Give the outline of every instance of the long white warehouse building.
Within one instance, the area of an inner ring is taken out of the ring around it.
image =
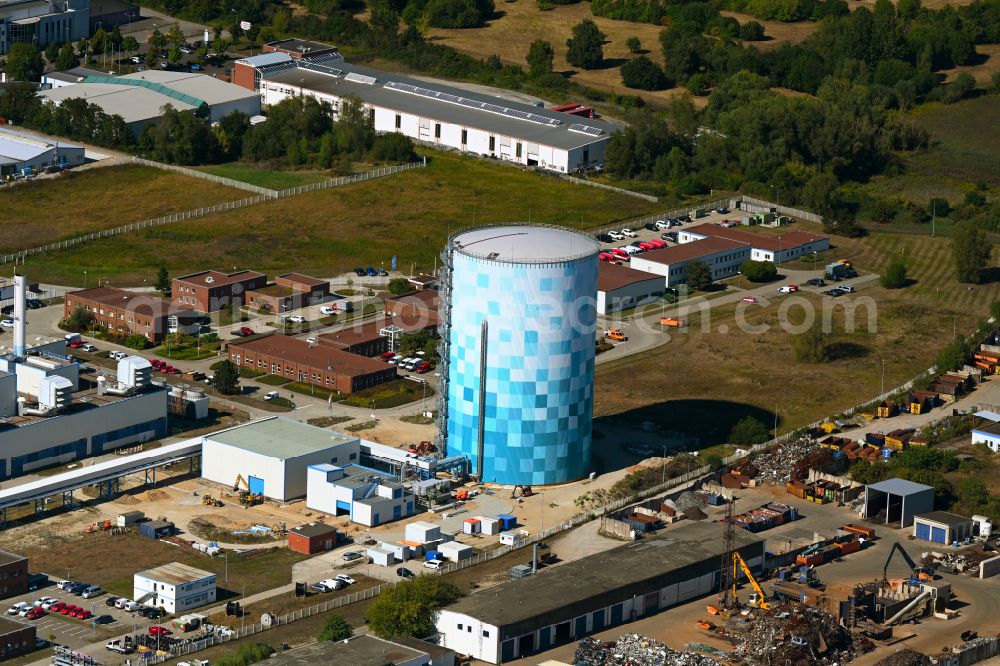
[[[598,120],[584,118],[453,87],[437,82],[428,82],[335,60],[330,55],[322,56],[323,64],[306,57],[296,59],[284,53],[267,53],[235,61],[233,80],[242,86],[258,89],[265,107],[295,96],[309,96],[330,103],[336,114],[345,97],[360,97],[371,114],[377,132],[399,132],[422,143],[563,173],[571,172],[603,160],[610,135],[617,128]]]

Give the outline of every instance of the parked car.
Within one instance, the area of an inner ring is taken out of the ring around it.
[[[25,615],[26,619],[31,620],[36,620],[47,615],[46,611],[40,608],[35,608],[29,609]]]
[[[823,279],[819,278],[814,278],[806,281],[806,285],[817,287],[822,287],[826,285],[826,283]]]
[[[651,222],[644,225],[644,228],[651,231],[658,231],[660,227],[657,227],[655,222]]]
[[[116,603],[121,597],[114,596],[110,596],[105,600],[105,604],[110,607],[115,607]]]
[[[263,400],[268,401],[275,399],[279,397],[279,393],[276,391],[269,391],[263,396]]]
[[[286,321],[292,323],[305,323],[306,321],[305,317],[298,315],[294,315],[287,317]]]
[[[416,372],[420,374],[424,374],[430,371],[433,368],[429,362],[424,361],[419,363],[415,369]]]
[[[131,56],[130,61],[134,64],[141,64],[143,59],[139,56]]]
[[[321,315],[330,316],[328,315],[333,315],[337,313],[337,306],[321,306],[320,311]]]
[[[113,360],[119,360],[123,359],[127,357],[127,353],[122,351],[115,350],[109,353],[109,357]],[[154,359],[150,364],[155,368],[165,365],[165,362],[159,359]]]
[[[729,212],[728,208],[724,206],[716,209],[716,212],[720,214],[725,214]]]
[[[839,288],[834,288],[829,290],[823,291],[824,295],[836,298],[845,294],[846,293]]]
[[[23,610],[33,608],[30,604],[22,601],[14,604],[8,609],[7,614],[10,615],[17,615]]]
[[[309,586],[311,590],[322,593],[326,593],[332,591],[330,587],[321,582],[317,582],[319,583],[314,583]]]
[[[40,309],[46,306],[40,299],[26,299],[26,304],[29,309]]]
[[[315,344],[317,343],[317,339],[315,336],[311,336],[306,338],[307,343],[311,344]]]
[[[345,588],[348,584],[342,580],[335,578],[321,580],[319,584],[320,584],[328,588],[328,591],[332,591],[341,589]]]
[[[611,237],[611,235],[607,233],[600,233],[596,235],[596,239],[604,243],[612,243],[615,239]]]
[[[39,606],[44,610],[50,610],[60,603],[57,599],[50,599]]]
[[[196,63],[192,63],[190,66],[190,71],[194,72],[198,71],[202,71],[202,69],[203,69],[201,65]]]
[[[123,597],[116,599],[114,606],[119,609],[124,609],[126,604],[130,603],[130,599]]]
[[[345,574],[340,574],[335,577],[334,581],[335,580],[342,581],[348,585],[356,584],[356,580],[350,576]]]
[[[613,241],[620,241],[624,239],[624,236],[620,233],[616,231],[612,231],[607,234]]]
[[[93,353],[98,351],[94,345],[89,343],[82,344],[81,350],[86,352]]]
[[[357,276],[362,277],[366,276],[366,272],[364,268],[357,267],[353,270]]]
[[[661,230],[668,229],[670,225],[669,221],[665,220],[657,220],[654,224],[657,230]]]
[[[346,561],[351,561],[362,558],[362,554],[356,551],[349,551],[342,554],[342,559]]]
[[[14,326],[14,320],[12,319],[2,319],[4,320],[0,320],[0,327],[7,328],[13,328]]]
[[[756,297],[747,295],[749,296],[746,296],[742,297],[741,301],[747,303],[754,304],[758,303]]]
[[[386,277],[389,275],[388,271],[384,270],[385,269],[380,269],[377,274],[381,277]]]
[[[636,237],[636,233],[632,230],[629,228],[623,228],[620,233],[624,236],[632,238]]]
[[[417,576],[412,571],[405,567],[399,567],[396,572],[398,576],[407,579],[415,578]]]
[[[42,596],[34,601],[33,605],[36,607],[42,607],[45,603],[49,602],[53,602],[57,601],[53,598],[48,596]]]
[[[786,294],[796,293],[799,290],[797,285],[792,284],[792,285],[781,286],[778,290],[779,293]]]
[[[856,292],[856,288],[854,286],[850,285],[841,285],[841,286],[837,288],[845,293],[852,293]]]
[[[440,569],[443,563],[442,561],[438,560],[428,560],[423,563],[423,567],[436,571]]]
[[[384,362],[388,362],[391,358],[392,359],[396,356],[395,352],[385,352],[379,356],[379,360]]]
[[[148,627],[148,634],[152,636],[168,636],[172,634],[172,631],[162,626],[158,625],[155,625]]]

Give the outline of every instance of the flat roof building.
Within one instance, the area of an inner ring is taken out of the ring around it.
[[[283,417],[270,417],[203,436],[202,477],[211,481],[233,487],[238,476],[242,476],[248,483],[250,492],[281,501],[306,496],[306,471],[309,466],[324,463],[345,465],[358,462],[360,455],[359,439]]]
[[[332,105],[335,118],[344,97],[359,97],[368,109],[377,132],[399,132],[418,142],[563,173],[571,172],[603,160],[608,140],[617,127],[599,120],[578,118],[561,112],[455,87],[439,81],[427,81],[344,62],[339,54],[293,56],[288,54],[267,53],[239,60],[234,65],[234,81],[250,89],[259,90],[264,106],[270,106],[290,97],[308,95]]]
[[[544,569],[529,577],[511,581],[467,596],[440,611],[436,622],[442,645],[459,653],[494,664],[508,662],[662,610],[697,597],[718,592],[720,568],[725,547],[723,525],[711,522],[698,522],[667,529],[653,536],[552,568]],[[763,563],[765,541],[743,530],[736,530],[736,548],[752,569],[759,570]]]
[[[7,54],[14,43],[29,43],[43,49],[51,43],[73,42],[89,36],[89,26],[90,4],[89,0],[64,0],[60,2],[54,2],[47,0],[4,0],[0,5],[0,54]]]
[[[169,613],[178,613],[209,604],[216,600],[216,574],[212,573],[178,562],[173,562],[134,574],[134,600],[141,604],[153,607],[162,607]]]
[[[607,314],[638,306],[638,305],[654,301],[665,293],[666,281],[664,277],[624,266],[601,261],[598,265],[597,314]]]
[[[707,237],[696,241],[654,250],[638,255],[633,255],[630,261],[631,268],[637,270],[664,276],[666,280],[665,288],[686,282],[688,267],[697,262],[705,263],[710,269],[712,281],[738,274],[740,264],[750,258],[751,245],[725,238]]]
[[[37,634],[36,625],[0,616],[0,660],[4,660],[35,651]]]
[[[773,236],[750,232],[717,224],[702,224],[684,229],[678,232],[678,242],[683,244],[711,237],[722,238],[751,245],[750,259],[756,261],[768,261],[778,264],[796,259],[804,255],[827,250],[830,246],[829,236],[802,231],[795,231]]]
[[[387,297],[384,302],[384,313],[389,316],[398,315],[405,317],[410,321],[419,321],[426,322],[426,327],[435,327],[440,321],[439,310],[441,306],[441,301],[439,293],[436,289],[426,288],[406,295]]]
[[[395,367],[323,344],[312,344],[304,340],[276,334],[260,338],[228,343],[229,360],[237,365],[263,372],[282,376],[290,380],[314,385],[330,391],[345,393],[350,393],[395,379],[397,375]]]
[[[318,664],[331,664],[357,666],[454,666],[455,662],[454,652],[418,639],[408,638],[400,638],[390,641],[366,634],[353,637],[345,641],[323,641],[317,642],[274,655],[267,661],[275,666],[314,666]]]
[[[233,305],[244,305],[247,292],[265,287],[267,283],[266,275],[254,271],[246,270],[228,273],[212,270],[208,270],[172,278],[172,301],[187,306],[201,313],[209,313],[225,309]]]
[[[339,537],[339,532],[335,526],[319,522],[315,522],[288,529],[288,545],[290,550],[306,555],[310,555],[331,550],[336,547]]]
[[[931,512],[934,507],[935,489],[930,486],[898,478],[893,478],[884,481],[867,485],[865,489],[864,518],[881,521],[886,524],[897,524],[904,529],[912,525],[915,515]]]
[[[329,281],[296,273],[288,273],[274,277],[274,283],[263,287],[247,291],[245,301],[248,306],[256,309],[278,314],[325,302],[331,299],[331,293]]]
[[[16,131],[6,128],[0,128],[0,178],[6,178],[27,173],[41,173],[49,167],[68,168],[83,164],[85,160],[85,149],[80,146],[21,131]]]
[[[78,307],[93,316],[93,322],[111,333],[122,335],[142,335],[153,343],[158,343],[170,332],[186,332],[195,330],[197,316],[190,307],[185,307],[151,294],[139,293],[107,286],[103,286],[67,293],[64,302],[64,318],[69,318]]]
[[[932,511],[914,516],[913,521],[913,536],[917,539],[943,545],[949,545],[956,542],[961,542],[967,538],[973,536],[973,519],[953,513],[944,511]]]
[[[415,495],[404,488],[403,484],[394,481],[389,474],[355,464],[322,463],[309,466],[307,476],[307,507],[333,516],[348,515],[352,522],[372,527],[413,515],[415,511]]]
[[[133,132],[138,135],[145,125],[160,118],[164,106],[171,105],[176,111],[193,111],[214,123],[235,110],[253,116],[260,114],[260,99],[258,95],[250,93],[244,88],[207,75],[185,72],[148,70],[120,76],[89,76],[80,83],[40,92],[39,97],[44,101],[50,101],[57,105],[67,99],[84,99],[89,103],[98,105],[107,114],[120,116]]]
[[[23,594],[28,591],[28,557],[7,551],[0,551],[0,599]]]

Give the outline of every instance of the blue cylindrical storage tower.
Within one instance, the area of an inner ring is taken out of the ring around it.
[[[443,421],[448,455],[467,455],[473,475],[481,470],[483,483],[536,485],[557,484],[582,478],[589,473],[591,456],[598,243],[590,236],[560,228],[522,225],[478,228],[453,235],[445,251],[445,321],[442,331],[448,364],[445,374]]]

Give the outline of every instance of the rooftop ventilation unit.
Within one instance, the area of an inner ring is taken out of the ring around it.
[[[345,80],[370,85],[374,85],[377,81],[375,77],[360,74],[351,72],[344,76]]]
[[[148,360],[137,356],[131,356],[120,360],[118,364],[117,373],[118,384],[131,388],[145,386],[151,384],[152,378],[152,367]]]

